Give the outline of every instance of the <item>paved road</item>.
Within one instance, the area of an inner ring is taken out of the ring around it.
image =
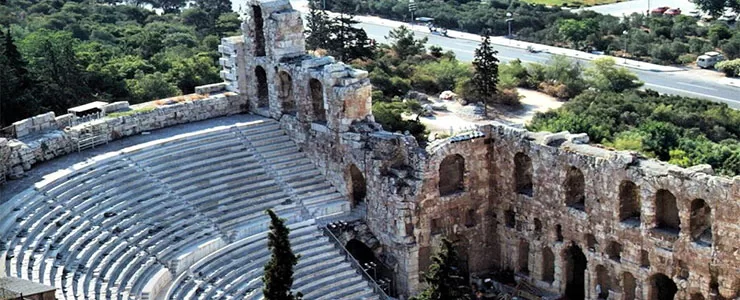
[[[726,103],[735,109],[740,109],[740,89],[711,81],[691,77],[685,72],[678,72],[664,73],[637,70],[633,70],[645,84],[645,87],[663,93],[702,98],[718,102]],[[456,53],[458,59],[465,61],[472,61],[475,49],[478,45],[475,41],[449,38],[417,32],[416,36],[425,36],[429,38],[428,45],[436,45]],[[546,62],[551,54],[543,53],[530,53],[523,49],[501,46],[494,47],[499,51],[499,57],[503,62],[519,58],[524,62]],[[385,36],[392,27],[373,24],[359,23],[361,27],[366,30],[369,37],[375,39],[379,42],[385,42]]]

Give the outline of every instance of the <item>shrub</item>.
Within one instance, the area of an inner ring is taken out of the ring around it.
[[[727,77],[736,77],[740,75],[740,59],[735,59],[733,60],[723,61],[716,64],[716,67],[719,71],[724,72]]]
[[[686,65],[686,64],[690,64],[695,62],[697,58],[697,55],[693,54],[683,54],[678,57],[677,60],[678,63]]]
[[[520,100],[520,96],[517,90],[513,88],[509,89],[505,89],[501,90],[495,95],[494,99],[495,103],[499,103],[508,106],[517,107],[521,105]]]
[[[539,83],[538,89],[543,92],[551,96],[561,99],[568,99],[570,95],[568,92],[568,88],[565,84],[547,81]]]

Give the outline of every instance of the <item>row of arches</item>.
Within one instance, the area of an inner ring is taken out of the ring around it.
[[[655,193],[655,221],[654,228],[670,234],[677,235],[681,231],[679,212],[675,197],[669,190],[661,189]],[[620,182],[618,195],[619,199],[619,206],[618,215],[619,221],[631,226],[639,226],[641,222],[641,204],[639,188],[635,183],[628,180]],[[693,241],[705,244],[711,244],[712,237],[711,232],[711,209],[703,199],[696,199],[691,202],[690,223],[689,228]],[[565,204],[569,207],[584,211],[586,206],[585,195],[585,179],[582,171],[574,166],[567,169],[564,185],[565,193]],[[520,151],[514,158],[514,186],[517,193],[532,196],[533,190],[532,161],[530,157]]]
[[[279,71],[276,78],[277,94],[281,109],[282,114],[296,115],[298,107],[293,88],[293,80],[290,74],[285,71]],[[310,114],[313,122],[318,123],[326,123],[326,110],[324,100],[324,91],[322,83],[318,79],[310,78],[308,84],[308,96],[311,102],[311,110]],[[256,66],[254,73],[257,83],[257,108],[263,109],[269,107],[269,87],[266,70],[261,66]]]

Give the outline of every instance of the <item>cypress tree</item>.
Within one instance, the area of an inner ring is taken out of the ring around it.
[[[442,241],[442,249],[432,257],[432,263],[423,278],[427,284],[427,288],[418,295],[412,298],[414,300],[442,300],[459,299],[466,300],[471,298],[469,288],[460,272],[460,270],[457,266],[459,258],[452,242],[445,238]]]
[[[306,44],[307,48],[312,50],[321,49],[329,50],[330,32],[331,21],[326,11],[319,9],[319,0],[309,0],[309,12],[306,18],[306,28],[305,33],[309,34],[306,38]]]
[[[302,299],[302,294],[299,292],[294,295],[291,289],[293,282],[293,268],[297,264],[299,257],[295,255],[292,251],[289,239],[289,229],[284,223],[284,219],[280,219],[273,211],[268,209],[266,212],[271,218],[270,232],[268,235],[268,248],[272,253],[271,258],[265,266],[264,271],[264,275],[262,279],[264,283],[263,293],[265,300],[295,300]]]
[[[483,40],[479,47],[475,51],[475,57],[473,63],[475,70],[473,81],[476,87],[478,94],[483,96],[484,102],[484,113],[487,118],[488,116],[488,104],[492,102],[494,96],[497,92],[498,76],[498,67],[499,61],[496,56],[499,51],[494,50],[491,44],[488,30],[484,30],[483,35]]]

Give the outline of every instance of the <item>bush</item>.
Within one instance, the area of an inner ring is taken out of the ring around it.
[[[724,72],[727,77],[736,77],[740,75],[740,59],[735,59],[733,60],[723,61],[716,64],[716,69],[722,72]]]
[[[508,106],[517,107],[521,105],[520,100],[520,96],[517,90],[512,88],[513,89],[504,89],[499,91],[494,97],[494,102]]]
[[[538,87],[539,90],[551,96],[555,97],[559,99],[568,99],[570,95],[568,92],[568,88],[565,84],[546,81],[540,83]]]
[[[697,58],[697,55],[693,54],[682,54],[684,55],[680,55],[677,59],[677,62],[684,65],[689,64],[691,64],[695,62]]]

